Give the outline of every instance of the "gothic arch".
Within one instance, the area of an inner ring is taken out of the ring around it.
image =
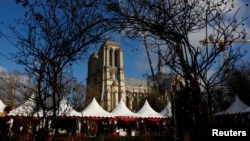
[[[113,49],[111,47],[109,50],[109,66],[113,66]]]
[[[114,53],[114,63],[115,67],[118,67],[119,55],[119,50],[116,49]]]

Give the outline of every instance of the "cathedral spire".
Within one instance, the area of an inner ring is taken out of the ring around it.
[[[164,68],[162,62],[162,57],[160,48],[158,45],[158,72],[156,73],[164,73]]]

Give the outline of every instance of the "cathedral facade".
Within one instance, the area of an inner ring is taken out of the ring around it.
[[[118,103],[123,100],[130,109],[134,109],[133,105],[139,102],[140,97],[144,96],[149,93],[152,87],[150,87],[150,83],[149,79],[137,78],[125,78],[125,72],[123,60],[123,52],[122,48],[120,44],[112,41],[106,40],[100,48],[98,52],[93,53],[89,58],[88,64],[87,87],[94,87],[98,91],[98,95],[100,96],[98,100],[100,104],[105,110],[110,111],[115,108]],[[170,79],[170,76],[164,75],[164,82],[169,82],[166,80]],[[163,72],[160,72],[162,77]]]
[[[92,54],[89,59],[88,66],[87,87],[92,86],[96,87],[100,93],[100,97],[101,105],[104,109],[109,110],[116,106],[118,103],[120,99],[126,100],[124,73],[123,58],[123,53],[122,49],[118,43],[113,42],[109,41],[105,41],[105,42],[101,47],[99,51]]]

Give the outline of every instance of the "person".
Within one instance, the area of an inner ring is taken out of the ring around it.
[[[97,126],[98,130],[97,128],[97,135],[100,141],[104,141],[103,132],[104,134],[104,126],[102,121],[98,121]]]
[[[0,140],[8,140],[9,126],[8,122],[7,124],[8,118],[9,117],[2,117],[4,118],[0,118],[0,126],[1,124],[0,129]]]
[[[112,121],[111,126],[110,134],[111,133],[112,134],[116,132],[116,123],[115,125],[114,121]]]
[[[155,123],[157,124],[157,132],[160,137],[162,134],[162,130],[161,126],[159,122]]]
[[[45,141],[47,137],[46,130],[43,128],[42,128],[37,132],[36,139],[34,140],[39,141]]]
[[[131,126],[127,121],[126,125],[127,123],[127,136],[131,136],[132,128],[131,130]]]

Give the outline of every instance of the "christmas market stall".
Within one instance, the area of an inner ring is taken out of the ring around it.
[[[161,134],[162,132],[162,127],[164,120],[165,118],[166,120],[166,116],[163,115],[155,111],[149,104],[147,100],[146,100],[144,104],[141,108],[137,113],[138,114],[139,114],[141,118],[140,122],[140,126],[141,134],[147,134],[145,135],[152,134]]]
[[[112,130],[113,132],[115,127],[116,131],[115,133],[118,133],[119,136],[133,136],[137,135],[137,131],[138,127],[136,127],[137,119],[141,118],[140,117],[140,115],[131,111],[125,104],[121,98],[119,104],[110,112],[116,117],[117,121],[113,121],[111,124],[113,130]]]
[[[114,119],[114,116],[110,113],[102,108],[98,103],[95,98],[93,98],[90,104],[82,111],[81,112],[83,120],[82,121],[82,128],[81,132],[82,132],[84,136],[96,136],[102,134],[109,134],[108,131],[108,124],[110,119]]]

